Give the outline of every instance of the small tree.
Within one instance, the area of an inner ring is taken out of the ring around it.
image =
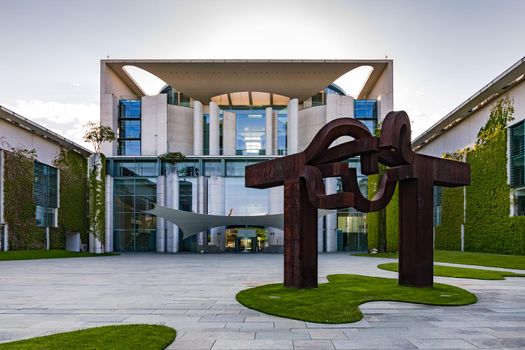
[[[101,152],[101,145],[105,142],[111,142],[116,139],[115,134],[111,127],[102,125],[98,123],[89,122],[86,126],[87,130],[84,136],[84,141],[92,143],[95,152],[92,156],[89,171],[88,192],[89,190],[89,229],[90,233],[95,239],[95,252],[104,252],[105,234],[105,181],[104,162],[104,156]],[[100,251],[96,246],[99,243]]]
[[[169,152],[161,155],[159,158],[162,162],[164,162],[169,165],[169,168],[170,172],[175,172],[177,163],[182,162],[186,159],[185,155],[179,152]]]

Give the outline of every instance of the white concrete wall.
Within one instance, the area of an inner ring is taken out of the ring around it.
[[[37,160],[42,163],[53,166],[53,161],[59,154],[61,148],[58,144],[39,136],[23,128],[14,125],[1,119],[0,121],[0,148],[9,149],[9,147],[31,149],[35,149],[37,153]],[[0,113],[4,113],[1,110]]]
[[[146,96],[142,97],[141,102],[141,155],[145,155],[152,156],[164,154],[167,150],[167,99],[167,94],[159,94],[152,96]]]
[[[202,103],[198,101],[194,101],[193,116],[193,152],[190,154],[197,155],[202,155],[203,151],[203,107]],[[173,130],[178,133],[178,130]]]
[[[333,213],[335,214],[330,214],[326,215],[325,219],[326,227],[326,252],[333,252],[337,251],[337,213]],[[332,194],[337,193],[337,178],[326,178],[325,180],[326,194]]]
[[[299,122],[298,99],[294,98],[289,101],[288,106],[288,126],[287,135],[288,133],[287,148],[288,154],[293,154],[299,152],[299,133],[298,135]]]
[[[271,107],[267,107],[265,111],[265,119],[266,145],[265,150],[266,155],[273,155],[274,153],[274,142],[273,144],[274,136],[273,138],[274,130],[274,114]]]
[[[116,131],[118,127],[118,103],[119,99],[135,99],[139,98],[115,73],[112,69],[107,66],[105,62],[101,62],[100,79],[100,118],[101,124],[109,126]],[[106,156],[117,155],[117,143],[116,141],[110,144],[105,142],[102,146],[102,151]]]
[[[236,154],[236,113],[232,112],[227,112],[225,111],[223,115],[223,155],[231,156]]]
[[[382,121],[388,112],[394,110],[393,89],[393,62],[389,62],[383,71],[368,95],[365,97],[368,99],[374,99],[378,100],[378,105],[377,103],[379,121]]]
[[[419,149],[418,153],[440,157],[445,153],[450,153],[474,145],[480,128],[484,126],[488,120],[493,103],[490,103],[480,109],[458,124],[453,127],[448,131]],[[508,124],[510,126],[525,119],[525,83],[521,83],[513,88],[503,95],[497,98],[508,97],[514,99],[514,120]]]
[[[194,135],[193,131],[194,127],[194,110],[190,108],[173,105],[168,105],[167,108],[168,112],[167,117],[167,148],[168,152],[180,152],[186,155],[190,155],[194,154]],[[201,133],[202,135],[202,128]]]
[[[219,115],[220,111],[218,106],[215,102],[210,102],[209,107],[209,155],[219,155],[220,151],[220,126]]]
[[[298,145],[299,151],[303,151],[309,144],[318,131],[326,124],[326,113],[327,107],[326,105],[322,105],[301,110],[298,112],[299,116],[298,121]]]

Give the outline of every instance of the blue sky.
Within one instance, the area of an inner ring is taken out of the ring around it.
[[[406,110],[413,121],[414,136],[419,134],[507,68],[525,55],[525,27],[523,23],[525,1],[515,0],[488,1],[484,0],[397,1],[387,0],[340,1],[336,0],[312,1],[176,1],[152,0],[146,1],[0,0],[0,104],[79,142],[82,138],[83,126],[88,120],[98,120],[99,82],[99,60],[108,56],[112,58],[307,58],[327,59],[348,58],[394,58],[394,84],[395,108]]]

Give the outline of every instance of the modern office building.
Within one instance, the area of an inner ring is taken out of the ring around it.
[[[176,225],[147,213],[154,202],[175,209],[215,215],[261,215],[283,213],[283,188],[263,190],[244,188],[244,169],[247,165],[302,151],[319,129],[329,121],[342,117],[357,117],[373,131],[387,113],[393,109],[393,62],[388,60],[117,60],[101,60],[101,123],[119,131],[115,143],[103,145],[108,160],[106,184],[106,251],[149,251],[170,252],[193,251],[279,251],[283,244],[283,231],[268,226],[246,227],[235,225],[214,228],[185,239]],[[327,216],[319,222],[319,250],[330,252],[341,250],[366,250],[366,222],[364,214],[348,209]],[[351,97],[333,82],[347,73],[366,66],[371,71],[360,92]],[[130,73],[130,67],[141,69],[154,75],[165,83],[165,87],[153,95],[147,95]],[[170,152],[181,152],[187,160],[174,166],[162,162],[159,157]],[[326,180],[327,191],[334,193],[339,189],[336,178]],[[348,166],[359,167],[358,159],[351,159]],[[366,177],[362,177],[363,190],[366,191]]]
[[[83,234],[85,243],[87,243],[87,213],[86,200],[87,160],[91,152],[83,147],[32,121],[0,105],[0,250],[19,249],[65,248],[65,235],[70,233]],[[78,167],[72,170],[61,162],[68,155],[69,165],[74,162]],[[63,199],[61,195],[61,189],[64,185],[68,191],[70,186],[75,188]]]

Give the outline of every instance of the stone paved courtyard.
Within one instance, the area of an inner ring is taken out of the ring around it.
[[[206,255],[127,254],[111,257],[16,261],[0,262],[0,342],[102,325],[137,323],[165,324],[178,330],[177,339],[168,349],[479,349],[525,349],[525,278],[509,278],[504,281],[485,281],[447,278],[435,278],[439,282],[444,282],[465,288],[477,295],[480,301],[472,306],[450,307],[429,306],[392,302],[375,302],[362,305],[364,319],[356,323],[335,325],[322,325],[270,316],[244,308],[235,301],[236,292],[251,286],[282,281],[283,255],[257,254],[236,254]],[[353,257],[346,254],[321,254],[319,261],[320,277],[335,273],[358,273],[376,276],[395,277],[395,273],[379,270],[376,265],[389,260],[373,258]]]

